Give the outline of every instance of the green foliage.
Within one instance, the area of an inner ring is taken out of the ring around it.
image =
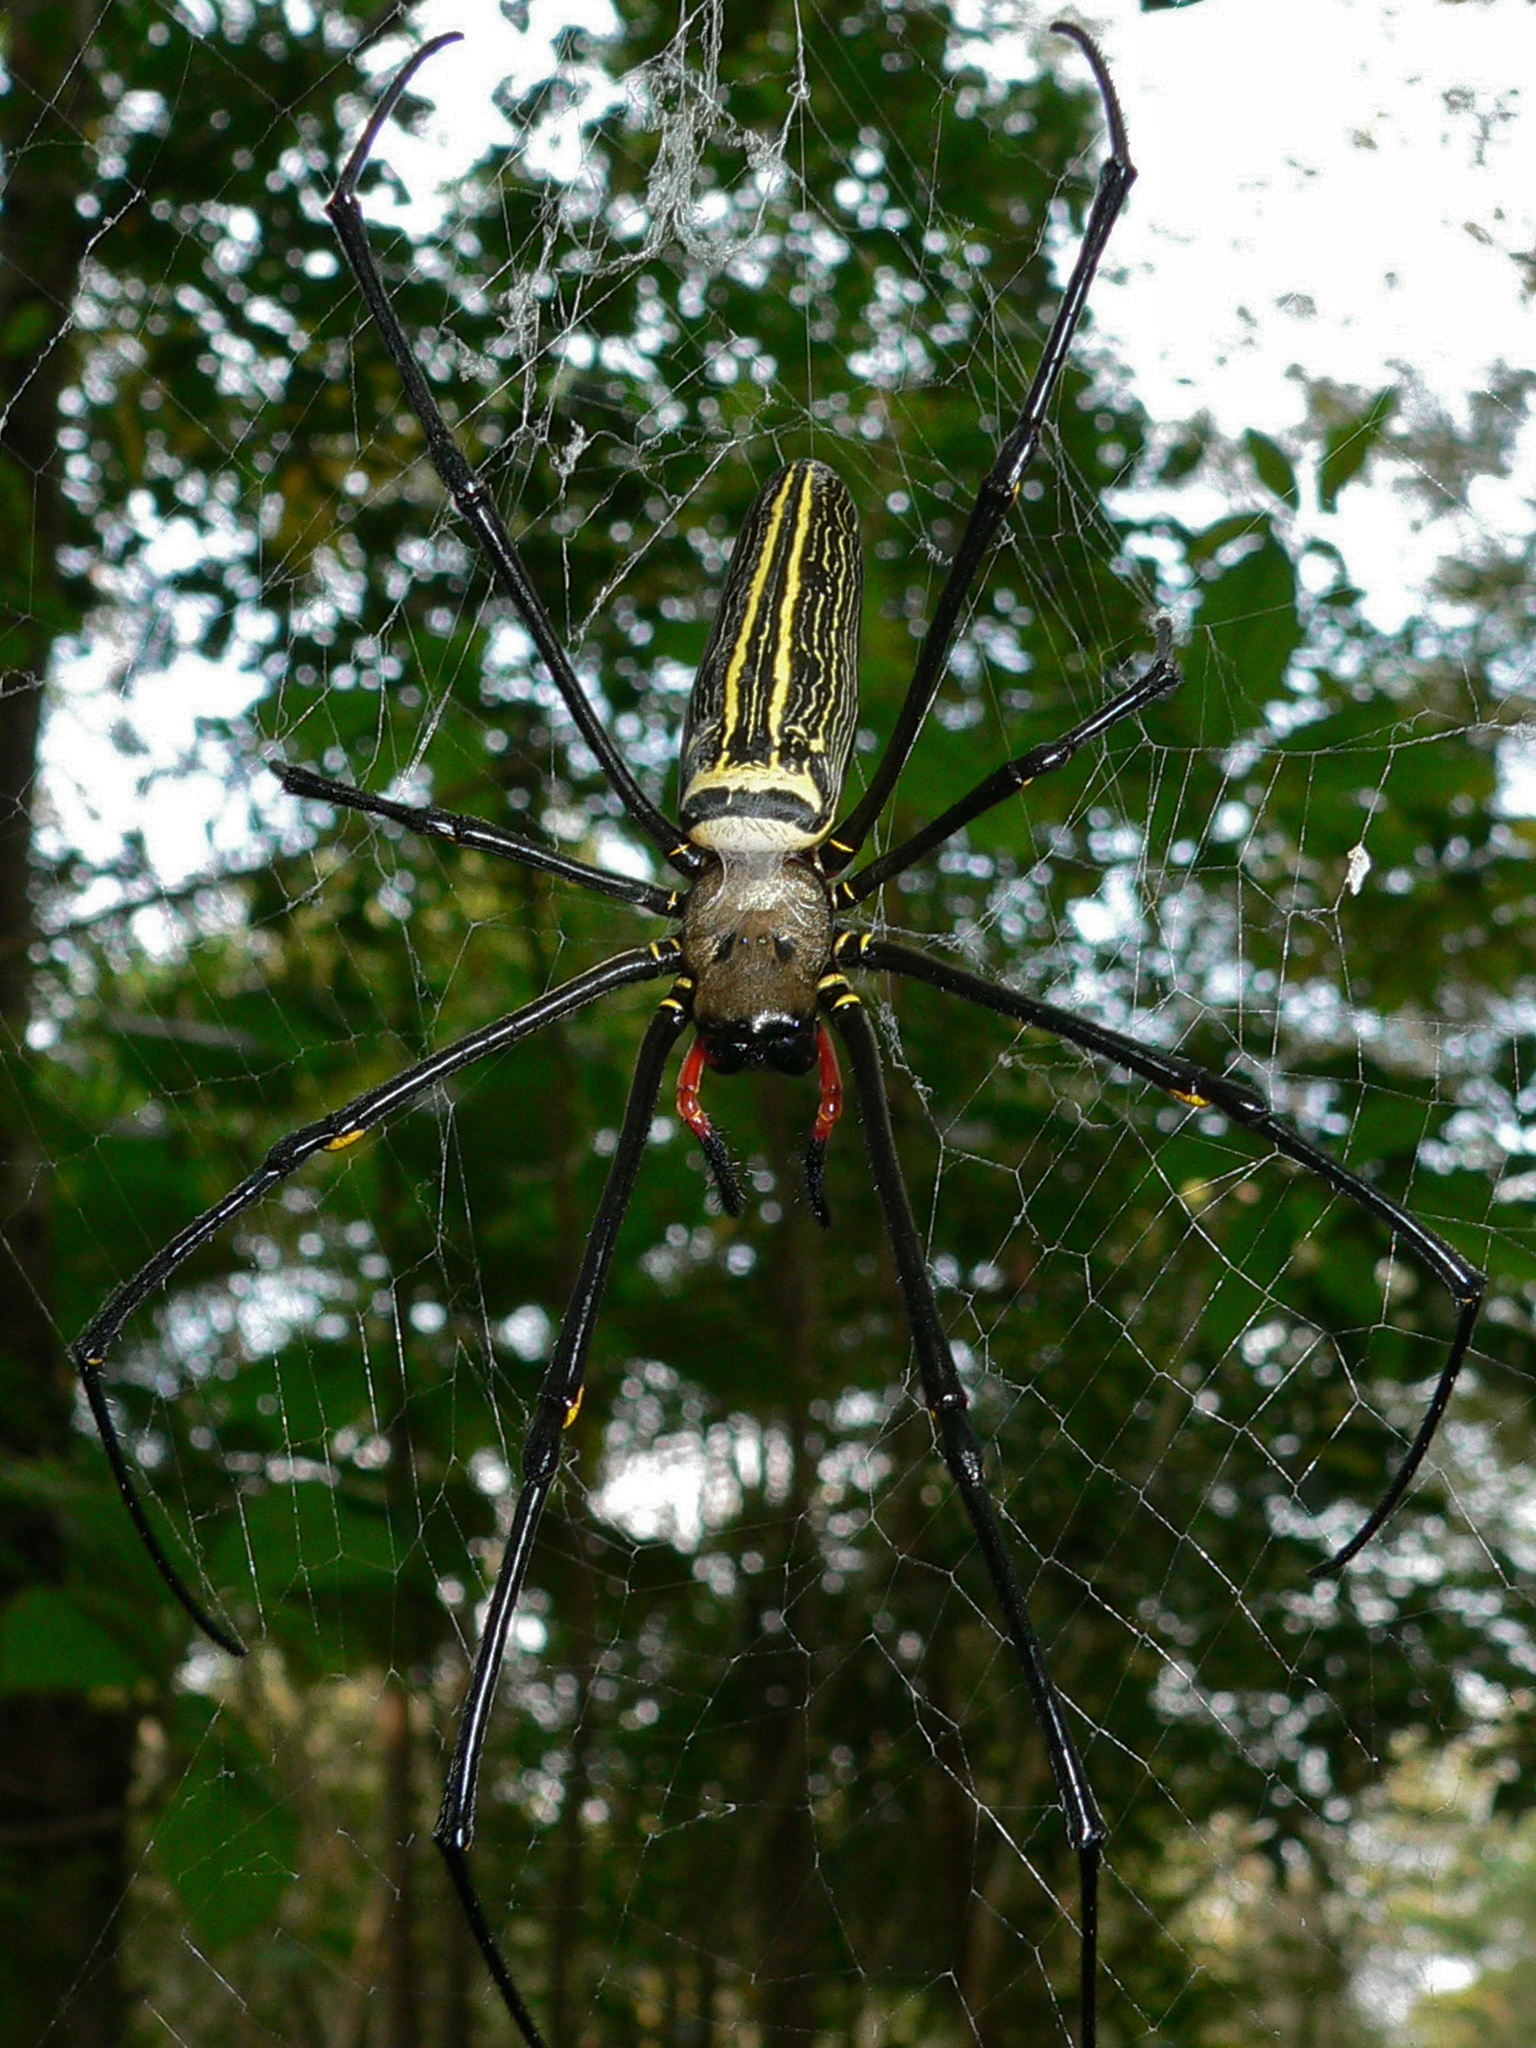
[[[1189,666],[1190,697],[1179,706],[1186,720],[1197,726],[1207,744],[1219,744],[1251,729],[1286,681],[1289,664],[1305,637],[1297,606],[1296,565],[1264,521],[1232,520],[1191,539],[1190,561],[1206,570],[1199,587],[1197,651]]]
[[[196,1939],[218,1949],[268,1925],[297,1873],[298,1830],[293,1812],[268,1774],[252,1740],[227,1719],[183,1713],[183,1734],[194,1744],[193,1762],[155,1821],[154,1860],[169,1879]]]
[[[137,1659],[100,1623],[60,1589],[38,1585],[16,1595],[0,1613],[0,1692],[56,1692],[131,1685],[146,1674]]]

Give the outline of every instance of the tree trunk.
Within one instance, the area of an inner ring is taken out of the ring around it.
[[[72,1387],[50,1313],[50,1225],[47,1163],[36,1135],[35,1065],[26,1043],[32,1005],[31,827],[42,697],[57,636],[78,624],[78,608],[57,567],[68,519],[56,450],[59,398],[74,365],[71,324],[89,226],[75,205],[94,168],[88,137],[97,114],[94,74],[82,60],[89,35],[84,11],[59,0],[11,0],[5,49],[11,89],[0,101],[0,141],[7,177],[0,227],[0,755],[0,1227],[0,1460],[18,1471],[68,1462],[75,1448]],[[7,1929],[0,1969],[0,2036],[21,2048],[117,2048],[125,2022],[115,1943],[126,1872],[124,1834],[133,1734],[132,1714],[70,1692],[0,1694],[0,1923]],[[0,1502],[0,1606],[25,1587],[61,1582],[65,1574],[67,1533],[61,1519],[21,1483]]]
[[[383,1768],[385,1840],[384,1851],[388,1896],[381,1942],[385,2000],[383,2048],[421,2048],[415,1928],[415,1810],[410,1695],[406,1681],[394,1671],[386,1675],[380,1700],[378,1721]]]
[[[573,1484],[546,1509],[542,1542],[549,1549],[565,1546],[571,1561],[570,1584],[559,1619],[577,1689],[570,1738],[570,1762],[555,1839],[548,1925],[547,2029],[551,2048],[576,2048],[583,2034],[588,1990],[583,1962],[583,1933],[586,1926],[586,1809],[590,1788],[588,1715],[594,1672],[596,1620],[585,1502]],[[557,1025],[548,1036],[553,1078],[544,1104],[548,1154],[552,1161],[557,1315],[564,1313],[578,1278],[588,1222],[578,1207],[573,1144],[577,1096],[573,1058],[564,1028]],[[528,871],[520,872],[525,929],[540,985],[553,980],[554,948],[547,943],[551,893]]]
[[[774,1088],[765,1092],[775,1178],[785,1213],[770,1248],[777,1354],[782,1362],[783,1403],[779,1411],[795,1445],[791,1494],[778,1512],[779,1547],[763,1575],[764,1607],[781,1600],[785,1620],[773,1635],[760,1634],[751,1656],[759,1695],[752,1741],[759,1813],[753,1836],[748,1892],[756,1919],[753,1956],[762,2048],[806,2048],[817,2028],[817,1908],[822,1902],[816,1874],[815,1838],[808,1787],[812,1652],[820,1601],[811,1596],[821,1569],[806,1519],[816,1484],[815,1459],[807,1441],[811,1392],[818,1385],[821,1235],[798,1188],[803,1135],[794,1113],[802,1107],[800,1095]]]

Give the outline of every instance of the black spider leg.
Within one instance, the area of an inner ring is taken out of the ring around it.
[[[1102,56],[1084,29],[1058,20],[1052,30],[1074,41],[1089,61],[1103,104],[1112,152],[1102,167],[1083,241],[1023,407],[978,493],[918,656],[908,692],[887,745],[862,798],[825,843],[821,854],[826,873],[837,874],[855,856],[894,790],[941,684],[963,607],[1004,518],[1015,503],[1025,473],[1037,451],[1046,413],[1060,378],[1100,259],[1137,172],[1130,160],[1122,112]]]
[[[473,535],[498,590],[511,602],[530,634],[583,739],[633,820],[675,869],[690,875],[697,871],[701,858],[680,831],[642,792],[591,703],[516,550],[488,488],[466,458],[451,433],[391,303],[370,246],[355,189],[377,138],[418,69],[438,50],[463,38],[455,31],[436,38],[412,56],[387,87],[341,173],[326,210],[424,435],[430,458],[454,506]]]
[[[1131,1037],[898,944],[846,933],[837,943],[838,964],[903,974],[1015,1021],[1046,1031],[1149,1081],[1194,1108],[1214,1107],[1236,1124],[1268,1140],[1278,1150],[1379,1221],[1402,1240],[1420,1266],[1447,1289],[1457,1314],[1445,1362],[1420,1425],[1383,1496],[1351,1539],[1310,1574],[1315,1578],[1336,1574],[1379,1532],[1408,1488],[1438,1430],[1471,1341],[1486,1284],[1486,1275],[1412,1214],[1306,1140],[1274,1112],[1259,1088],[1238,1078],[1218,1076],[1178,1055],[1141,1045]]]
[[[820,984],[821,1001],[848,1050],[872,1172],[892,1247],[927,1406],[938,1435],[941,1453],[965,1505],[1028,1688],[1079,1867],[1081,1963],[1081,2048],[1094,2048],[1096,2038],[1097,1900],[1101,1847],[1108,1833],[1072,1737],[987,1487],[980,1444],[966,1414],[967,1403],[936,1302],[900,1166],[875,1033],[863,1004],[840,973],[831,973]]]
[[[1172,657],[1172,624],[1165,616],[1158,618],[1156,654],[1151,666],[1086,719],[1057,740],[1043,743],[1003,765],[923,830],[834,886],[834,897],[839,906],[855,904],[916,863],[979,816],[1045,774],[1065,766],[1085,745],[1179,687],[1183,678]]]
[[[511,1622],[527,1570],[540,1517],[559,1467],[564,1432],[574,1421],[581,1404],[586,1360],[618,1233],[631,1198],[654,1113],[666,1059],[690,1015],[691,980],[684,975],[658,1007],[641,1044],[613,1161],[521,1453],[522,1484],[489,1606],[459,1725],[434,1836],[491,1976],[529,2048],[544,2048],[543,2038],[517,1986],[487,1918],[469,1870],[468,1855],[474,1832],[477,1781]]]
[[[274,760],[271,770],[290,794],[394,821],[417,833],[442,839],[557,876],[593,892],[663,916],[677,915],[682,901],[682,894],[639,879],[602,870],[560,854],[522,836],[473,817],[433,807],[417,806],[385,798],[321,775],[306,768]]]
[[[245,1654],[241,1640],[206,1614],[166,1554],[150,1522],[122,1444],[100,1376],[111,1348],[129,1318],[193,1253],[319,1152],[343,1150],[454,1073],[584,1008],[606,993],[674,971],[681,955],[676,940],[669,940],[614,956],[513,1013],[483,1027],[357,1097],[343,1107],[277,1140],[260,1166],[184,1228],[113,1293],[70,1348],[120,1493],[138,1534],[167,1587],[203,1633],[233,1655]]]

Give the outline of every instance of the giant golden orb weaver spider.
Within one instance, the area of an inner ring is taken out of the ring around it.
[[[845,916],[984,813],[1179,687],[1170,626],[1159,624],[1153,659],[1077,726],[997,768],[922,830],[859,867],[858,859],[923,731],[966,607],[1030,466],[1098,265],[1134,176],[1121,111],[1099,50],[1079,27],[1057,24],[1090,65],[1103,103],[1110,144],[1085,234],[1023,406],[1001,437],[926,629],[899,717],[859,800],[839,815],[857,708],[859,569],[855,506],[832,468],[814,459],[790,460],[760,490],[737,541],[683,732],[680,817],[674,822],[648,798],[588,698],[487,488],[462,453],[417,362],[370,250],[355,193],[381,128],[442,36],[411,58],[383,95],[339,179],[329,212],[454,507],[473,536],[498,591],[516,610],[581,735],[633,825],[678,877],[671,887],[590,867],[492,823],[378,796],[296,765],[277,771],[289,792],[522,864],[678,924],[675,935],[618,953],[280,1140],[251,1175],[178,1233],[110,1298],[73,1348],[113,1471],[142,1540],[177,1599],[211,1640],[238,1654],[239,1639],[206,1612],[169,1559],[147,1515],[110,1410],[102,1370],[126,1321],[196,1250],[320,1152],[343,1150],[457,1073],[629,985],[669,983],[642,1041],[612,1164],[523,1446],[521,1484],[459,1726],[435,1836],[489,1969],[529,2048],[545,2038],[481,1906],[468,1861],[491,1704],[540,1522],[582,1394],[588,1349],[670,1054],[691,1025],[695,1034],[677,1079],[678,1112],[704,1150],[723,1208],[739,1212],[743,1190],[699,1095],[703,1075],[761,1068],[819,1076],[821,1098],[805,1161],[810,1204],[825,1225],[822,1161],[842,1101],[835,1046],[844,1049],[937,1446],[965,1507],[1038,1722],[1080,1876],[1081,2044],[1095,2043],[1098,1870],[1105,1829],[997,1516],[899,1164],[876,1037],[852,977],[869,971],[907,978],[1063,1042],[1256,1135],[1383,1224],[1453,1297],[1457,1319],[1432,1401],[1381,1502],[1323,1569],[1338,1571],[1386,1521],[1427,1452],[1471,1339],[1483,1279],[1448,1243],[1278,1118],[1256,1087],[925,953],[843,923]]]

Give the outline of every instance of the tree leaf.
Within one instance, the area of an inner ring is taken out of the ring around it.
[[[1398,402],[1397,387],[1387,387],[1378,394],[1363,413],[1329,430],[1319,474],[1319,499],[1322,511],[1335,511],[1339,491],[1360,471],[1372,450],[1380,441]]]
[[[1249,429],[1244,437],[1244,442],[1262,485],[1294,511],[1299,508],[1300,495],[1294,468],[1289,458],[1274,440],[1255,429]]]
[[[114,1636],[80,1608],[63,1588],[39,1585],[19,1592],[0,1613],[0,1693],[82,1691],[95,1687],[129,1685],[146,1675],[144,1665]]]
[[[212,1738],[198,1754],[155,1829],[155,1856],[185,1909],[197,1940],[218,1947],[256,1930],[268,1922],[297,1873],[298,1831],[295,1815],[283,1805],[254,1759],[222,1734]]]

